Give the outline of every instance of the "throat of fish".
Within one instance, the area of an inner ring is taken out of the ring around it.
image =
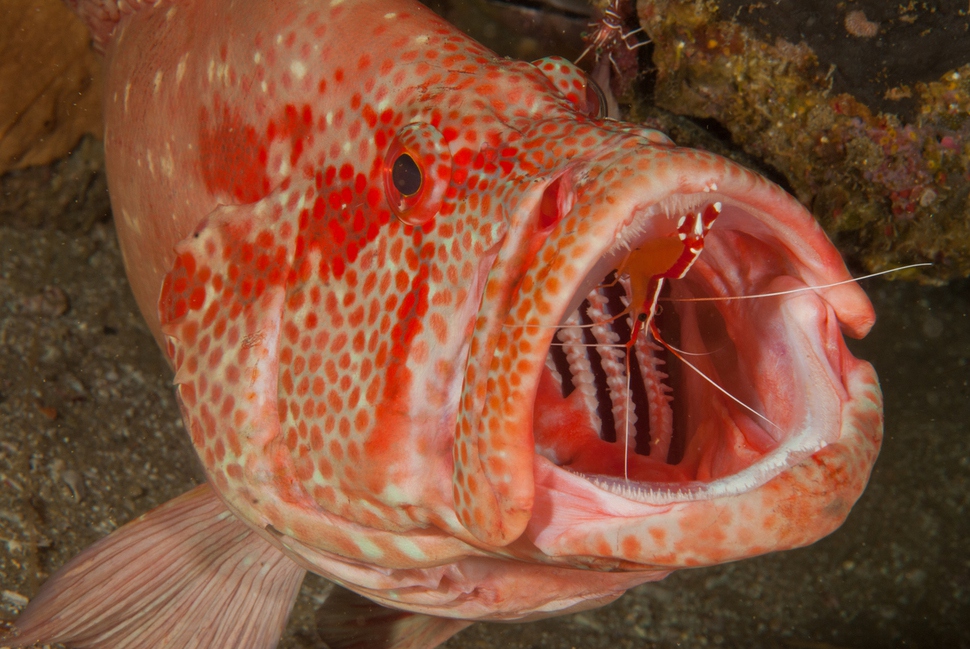
[[[819,412],[832,411],[832,403],[823,403],[830,386],[820,386],[821,398],[811,394],[811,376],[818,376],[818,367],[802,364],[795,346],[800,335],[845,349],[835,320],[815,331],[812,315],[826,312],[825,289],[840,285],[809,286],[783,265],[784,252],[748,233],[714,227],[707,235],[707,246],[715,249],[709,259],[699,244],[675,262],[662,261],[663,273],[632,255],[619,259],[603,277],[586,279],[578,305],[555,326],[537,388],[533,418],[535,452],[561,468],[579,474],[599,487],[637,500],[659,502],[700,499],[742,491],[767,480],[836,439],[816,431],[833,431],[833,426],[818,426]],[[748,256],[767,269],[746,277],[734,268]]]

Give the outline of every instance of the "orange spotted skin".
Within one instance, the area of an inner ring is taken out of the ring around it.
[[[770,182],[717,156],[676,148],[658,132],[598,117],[599,102],[584,75],[566,61],[516,62],[498,58],[416,3],[400,0],[235,3],[199,0],[142,6],[121,15],[114,29],[94,29],[107,54],[106,151],[113,207],[131,284],[140,307],[173,366],[185,423],[211,482],[229,509],[300,564],[391,606],[472,619],[516,619],[599,606],[634,585],[686,566],[707,565],[813,542],[839,525],[864,486],[881,438],[881,401],[874,373],[845,350],[840,330],[863,336],[874,319],[868,301],[854,285],[831,289],[811,307],[785,317],[814,322],[828,362],[805,370],[827,375],[826,447],[749,490],[716,499],[653,503],[621,498],[536,454],[535,410],[552,328],[512,328],[509,324],[555,325],[598,260],[656,203],[669,207],[643,228],[659,237],[676,237],[676,196],[704,196],[760,215],[797,263],[766,254],[764,266],[743,271],[752,293],[771,286],[780,268],[797,267],[797,281],[815,285],[848,277],[840,258],[802,207]],[[395,186],[393,166],[403,151],[421,168],[421,187],[414,195]],[[758,245],[740,237],[732,247],[714,244],[713,259],[737,251],[761,255]],[[738,341],[739,356],[761,357],[753,345]],[[710,456],[698,449],[694,472],[702,473]],[[569,410],[552,393],[550,413]],[[726,406],[712,421],[734,417]],[[707,265],[696,272],[716,283]],[[779,379],[778,395],[792,387]]]

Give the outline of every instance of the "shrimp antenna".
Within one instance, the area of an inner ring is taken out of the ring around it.
[[[655,324],[651,322],[650,329],[652,337],[678,358],[682,362],[693,370],[712,386],[743,408],[764,421],[781,432],[782,428],[765,416],[733,395],[724,388],[719,385],[711,378],[684,357],[677,348],[663,340]]]
[[[802,292],[819,290],[857,282],[879,276],[919,267],[931,266],[934,264],[927,262],[922,262],[882,271],[862,276],[828,284],[809,286],[787,290],[774,292],[737,296],[726,296],[683,298],[660,298],[664,301],[677,302],[700,302],[753,299],[785,295]]]

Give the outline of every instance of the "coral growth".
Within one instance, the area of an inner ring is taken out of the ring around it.
[[[733,142],[780,173],[798,198],[811,208],[824,227],[854,260],[873,271],[917,261],[932,261],[935,265],[919,277],[932,282],[970,275],[970,64],[948,73],[938,80],[894,89],[895,96],[915,98],[919,106],[914,120],[873,110],[851,94],[831,91],[832,68],[824,68],[806,43],[793,44],[780,38],[770,45],[745,27],[719,17],[715,3],[702,0],[640,0],[638,11],[642,26],[654,42],[654,62],[657,68],[656,102],[665,109],[695,117],[714,119],[729,131]]]

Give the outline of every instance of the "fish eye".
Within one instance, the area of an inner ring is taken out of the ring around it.
[[[411,123],[400,129],[392,139],[385,153],[383,168],[385,197],[392,212],[403,224],[419,226],[429,222],[437,215],[443,205],[445,193],[451,181],[452,161],[450,149],[443,135],[428,123]]]
[[[415,195],[419,192],[422,184],[422,174],[420,169],[409,153],[401,153],[394,162],[392,167],[391,176],[392,181],[395,187],[403,196],[408,197]]]

